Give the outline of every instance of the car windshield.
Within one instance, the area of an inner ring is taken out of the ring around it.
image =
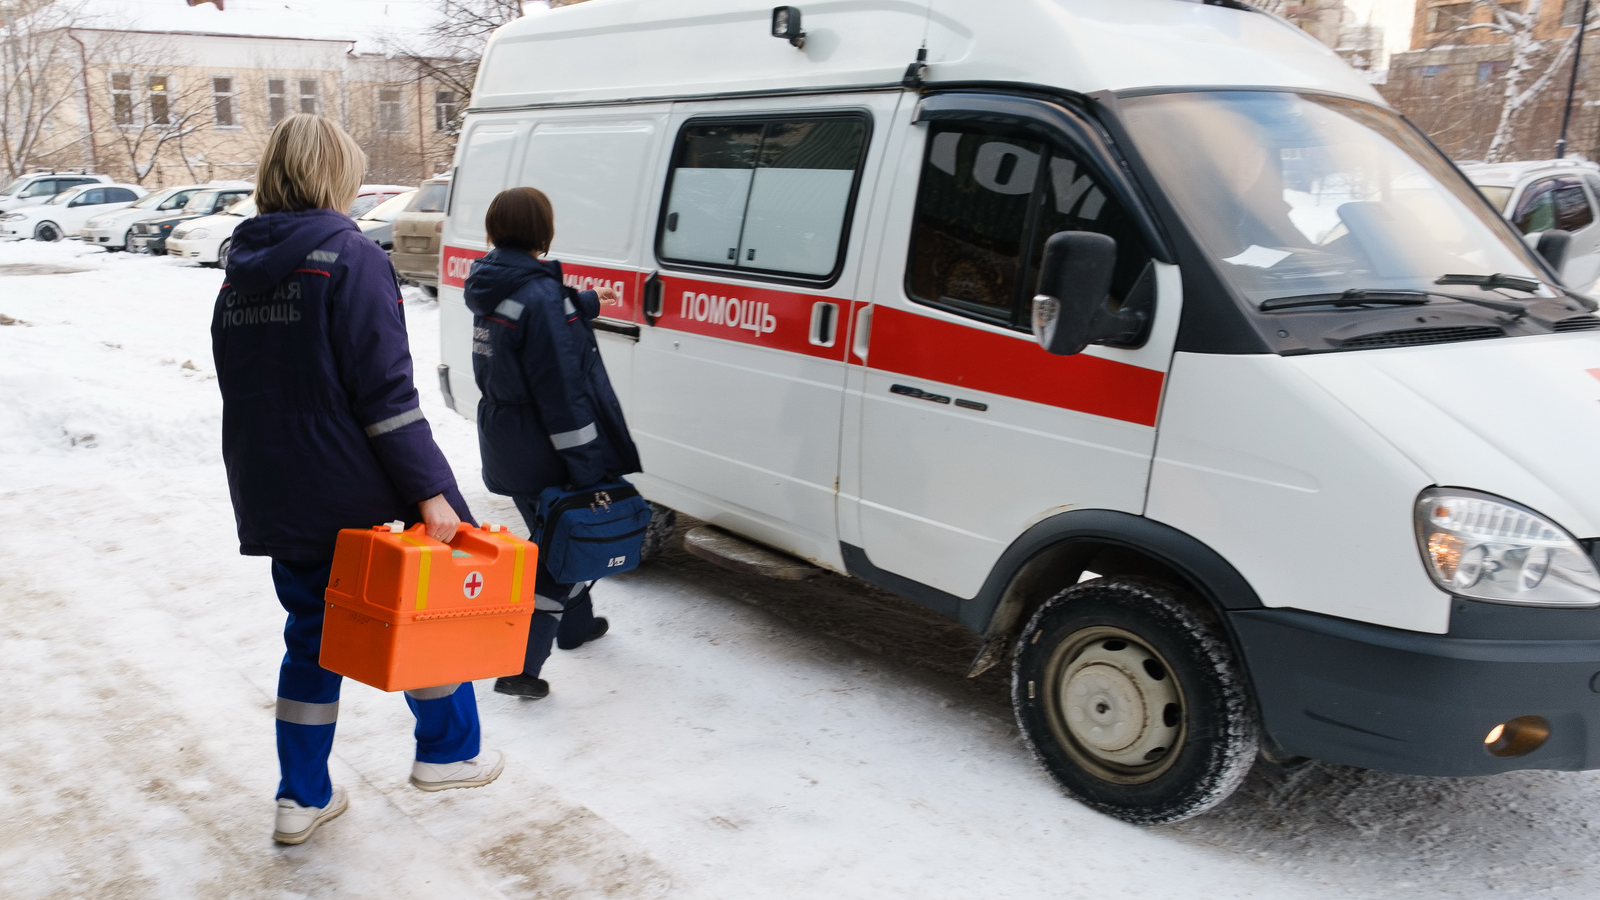
[[[183,209],[184,213],[197,214],[211,213],[214,209],[219,192],[214,190],[196,192],[190,197]]]
[[[180,199],[187,195],[185,191],[173,190],[149,193],[132,204],[129,208],[134,209],[158,209],[169,208],[175,205],[172,201]]]
[[[64,205],[83,192],[82,188],[65,190],[46,201],[44,205]]]
[[[396,215],[405,209],[412,197],[416,195],[419,191],[408,191],[383,202],[359,217],[360,219],[365,221],[392,222]]]
[[[225,214],[243,217],[251,217],[256,215],[257,211],[253,197],[253,194],[240,200],[224,210]]]
[[[1478,189],[1489,201],[1494,208],[1503,214],[1506,212],[1509,200],[1515,189],[1509,186],[1496,186],[1478,185]]]
[[[406,211],[421,212],[444,212],[449,190],[449,182],[435,182],[422,185]]]
[[[24,177],[16,179],[7,185],[4,189],[0,189],[0,195],[11,196],[15,195],[26,186],[28,179]]]
[[[1160,183],[1218,269],[1253,307],[1274,298],[1340,293],[1347,290],[1433,290],[1441,275],[1510,275],[1541,282],[1544,275],[1519,237],[1436,150],[1394,113],[1365,102],[1328,96],[1271,91],[1178,92],[1126,98],[1126,121]]]

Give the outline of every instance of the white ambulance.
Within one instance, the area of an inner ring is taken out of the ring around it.
[[[554,200],[557,257],[574,285],[612,284],[624,299],[597,327],[645,465],[637,484],[650,499],[750,541],[895,591],[987,636],[975,671],[1011,656],[1019,726],[1043,765],[1072,797],[1139,824],[1177,821],[1221,802],[1263,753],[1433,776],[1600,767],[1600,317],[1558,281],[1559,235],[1538,258],[1432,144],[1328,50],[1282,21],[1231,0],[828,0],[775,9],[746,0],[594,0],[506,25],[488,44],[458,151],[442,261],[443,389],[460,413],[472,415],[471,320],[460,294],[471,260],[484,252],[487,202],[506,186],[536,185]]]

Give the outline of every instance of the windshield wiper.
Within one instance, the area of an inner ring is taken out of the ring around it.
[[[1439,277],[1434,283],[1438,285],[1473,285],[1488,289],[1510,289],[1530,293],[1536,293],[1542,286],[1538,280],[1502,273],[1497,273],[1490,275],[1464,274],[1446,274]]]
[[[1481,306],[1518,317],[1527,316],[1527,310],[1521,303],[1514,301],[1471,297],[1435,291],[1415,290],[1376,290],[1350,289],[1343,292],[1272,298],[1261,302],[1258,308],[1264,311],[1322,306],[1344,307],[1370,305],[1425,305],[1435,298],[1453,300]]]

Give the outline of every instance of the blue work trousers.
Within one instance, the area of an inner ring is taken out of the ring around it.
[[[536,570],[535,593],[535,610],[531,617],[529,639],[525,656],[524,674],[537,678],[552,652],[552,643],[557,644],[563,649],[573,649],[582,645],[594,632],[595,619],[588,582],[574,584],[557,582],[545,566],[542,555]],[[537,496],[513,496],[513,501],[531,531],[536,520]]]
[[[334,736],[342,676],[322,668],[319,663],[326,590],[332,561],[296,562],[273,559],[272,574],[278,596],[288,615],[284,633],[286,652],[281,665],[276,710],[276,736],[281,775],[277,798],[288,798],[304,806],[325,806],[330,800],[332,788],[327,765]],[[469,683],[406,691],[406,702],[415,716],[416,760],[431,763],[449,763],[477,757],[480,747],[480,730],[473,686]]]

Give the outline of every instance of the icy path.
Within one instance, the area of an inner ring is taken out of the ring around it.
[[[263,560],[238,557],[218,451],[219,408],[206,331],[218,273],[173,262],[30,244],[0,246],[0,313],[24,322],[0,328],[0,655],[9,684],[0,693],[0,898],[647,898],[1164,898],[1591,898],[1600,894],[1593,847],[1600,833],[1595,774],[1525,773],[1478,781],[1410,778],[1313,765],[1290,772],[1261,768],[1236,799],[1209,816],[1175,827],[1143,831],[1093,814],[1056,794],[1022,749],[993,679],[974,685],[950,674],[966,661],[935,649],[866,651],[902,633],[943,641],[913,617],[866,633],[805,590],[721,573],[681,556],[604,585],[598,597],[614,628],[606,640],[551,660],[552,698],[531,704],[479,690],[487,743],[508,752],[507,774],[487,788],[428,795],[407,786],[409,717],[399,699],[347,681],[334,763],[336,780],[351,787],[352,809],[298,849],[271,844],[272,703],[280,621]],[[437,309],[415,301],[408,308],[426,410],[480,518],[515,521],[508,506],[480,490],[472,426],[443,408],[430,378],[436,358]],[[10,274],[20,262],[84,270],[65,274]],[[829,581],[844,610],[867,594]]]

